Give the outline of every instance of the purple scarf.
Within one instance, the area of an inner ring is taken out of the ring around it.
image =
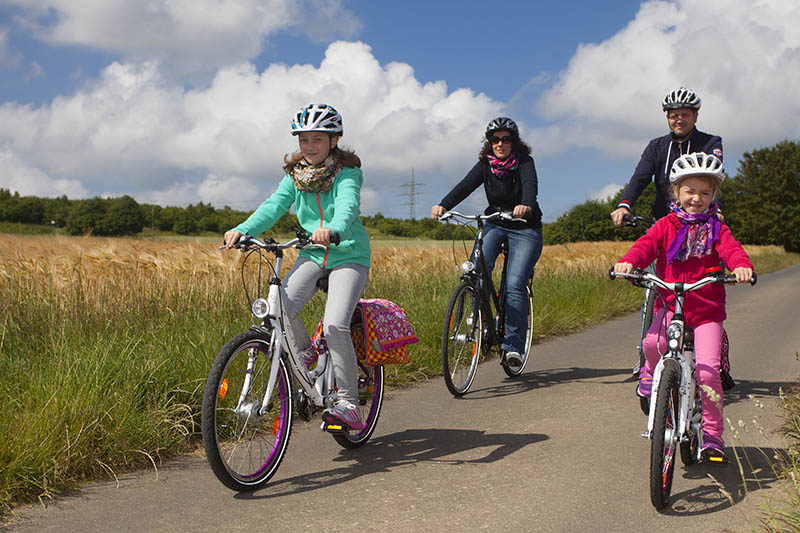
[[[718,208],[713,202],[705,213],[697,214],[691,214],[682,209],[675,201],[669,205],[671,210],[677,216],[682,225],[672,242],[667,250],[667,264],[671,264],[676,259],[684,261],[691,257],[696,257],[700,258],[711,254],[714,246],[719,237],[720,229],[720,222],[717,216]]]
[[[498,178],[502,178],[507,173],[516,170],[518,167],[519,162],[514,153],[511,153],[507,158],[500,160],[492,154],[487,154],[486,156],[492,173]]]

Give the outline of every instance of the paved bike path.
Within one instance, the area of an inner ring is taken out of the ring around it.
[[[508,379],[494,359],[481,366],[471,392],[461,400],[452,399],[441,378],[388,394],[374,438],[361,450],[346,451],[317,429],[318,422],[297,424],[282,466],[266,488],[248,495],[234,494],[217,482],[200,454],[171,462],[158,470],[123,476],[115,482],[96,483],[47,505],[20,508],[10,530],[66,533],[76,531],[173,531],[316,530],[437,531],[455,528],[467,530],[515,528],[533,531],[696,531],[749,530],[757,526],[750,511],[780,491],[766,459],[782,441],[770,431],[779,423],[773,402],[779,388],[800,374],[797,310],[800,299],[800,270],[799,266],[762,277],[756,287],[740,286],[729,288],[728,322],[733,372],[738,385],[726,398],[725,416],[738,428],[737,436],[726,423],[725,439],[743,459],[744,482],[735,460],[726,467],[677,465],[670,506],[658,514],[650,504],[648,488],[649,442],[639,436],[647,424],[634,396],[630,368],[633,358],[638,315],[632,314],[583,332],[536,345],[536,356],[520,379]],[[753,420],[766,427],[766,437],[760,433]]]

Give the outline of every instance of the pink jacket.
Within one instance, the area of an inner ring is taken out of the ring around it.
[[[656,260],[656,271],[659,277],[668,282],[693,282],[703,278],[707,268],[719,266],[721,260],[729,271],[739,267],[752,267],[752,263],[740,243],[736,241],[727,225],[721,224],[719,237],[711,254],[702,258],[691,257],[685,262],[675,259],[671,265],[667,265],[666,251],[682,225],[674,213],[670,213],[658,220],[632,247],[619,261],[630,263],[635,267],[643,269]],[[684,311],[687,324],[693,327],[709,322],[722,322],[726,318],[725,307],[725,287],[721,284],[713,283],[686,294]],[[674,309],[674,294],[659,289],[669,309]],[[656,299],[656,310],[664,307],[660,297]]]

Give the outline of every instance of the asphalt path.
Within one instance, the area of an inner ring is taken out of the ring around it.
[[[647,422],[639,410],[630,369],[634,357],[638,314],[632,314],[576,334],[535,345],[535,355],[522,377],[509,379],[494,359],[482,364],[469,395],[454,400],[440,378],[388,394],[372,441],[359,450],[344,450],[318,428],[318,421],[295,426],[286,458],[267,488],[249,494],[235,494],[217,482],[200,453],[172,461],[158,468],[119,477],[118,481],[95,483],[43,505],[20,507],[8,529],[21,532],[136,531],[368,530],[383,531],[499,530],[556,531],[737,531],[758,529],[757,508],[779,497],[782,489],[771,466],[771,458],[784,444],[774,430],[780,422],[776,405],[777,392],[800,375],[798,312],[800,301],[800,266],[760,277],[758,285],[729,287],[727,329],[731,343],[732,372],[738,386],[725,397],[726,438],[731,464],[684,467],[678,462],[670,506],[659,513],[650,505],[648,489],[649,441],[641,437]]]

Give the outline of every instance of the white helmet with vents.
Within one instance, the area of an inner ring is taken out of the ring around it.
[[[674,184],[688,177],[710,177],[716,180],[718,186],[725,178],[725,174],[722,162],[718,157],[701,152],[692,153],[686,154],[676,159],[671,168],[670,183]]]
[[[681,87],[668,93],[664,98],[662,105],[662,110],[666,111],[674,109],[689,108],[699,110],[701,106],[701,99],[691,90],[684,87]]]
[[[325,104],[310,104],[299,109],[293,117],[291,124],[291,131],[292,135],[297,135],[302,132],[325,132],[334,135],[343,136],[342,116],[332,106]]]

